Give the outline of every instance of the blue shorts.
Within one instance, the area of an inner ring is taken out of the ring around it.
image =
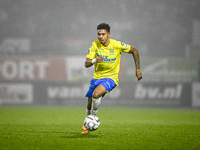
[[[87,97],[92,98],[93,91],[94,91],[97,86],[102,85],[105,87],[106,91],[106,93],[110,92],[111,90],[115,88],[116,84],[115,83],[112,79],[108,78],[98,79],[91,78],[93,79],[91,80],[89,89],[86,95],[84,96]],[[102,97],[106,96],[104,95],[106,94],[102,95]]]

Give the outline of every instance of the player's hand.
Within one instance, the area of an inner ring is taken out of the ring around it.
[[[102,56],[98,56],[96,59],[97,64],[98,63],[103,62],[101,61],[105,58]]]
[[[141,74],[140,69],[136,69],[136,76],[138,80],[138,81],[142,79],[142,72]]]

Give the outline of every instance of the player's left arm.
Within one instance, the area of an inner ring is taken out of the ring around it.
[[[142,79],[142,74],[140,70],[140,60],[139,53],[137,49],[131,46],[131,48],[129,52],[129,53],[133,55],[134,60],[136,69],[136,76],[138,80],[138,81]]]

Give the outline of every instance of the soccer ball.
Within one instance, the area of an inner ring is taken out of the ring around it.
[[[84,125],[87,130],[92,131],[97,130],[99,128],[100,124],[100,119],[95,115],[88,115],[84,120]]]

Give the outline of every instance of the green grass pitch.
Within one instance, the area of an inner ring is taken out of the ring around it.
[[[145,108],[123,107],[100,107],[99,111],[97,115],[100,118],[101,124],[98,130],[92,132],[88,135],[82,135],[80,134],[83,121],[85,117],[85,107],[51,106],[0,106],[0,150],[53,150],[57,149],[62,150],[118,150],[200,150],[200,110],[194,109],[189,109]]]

